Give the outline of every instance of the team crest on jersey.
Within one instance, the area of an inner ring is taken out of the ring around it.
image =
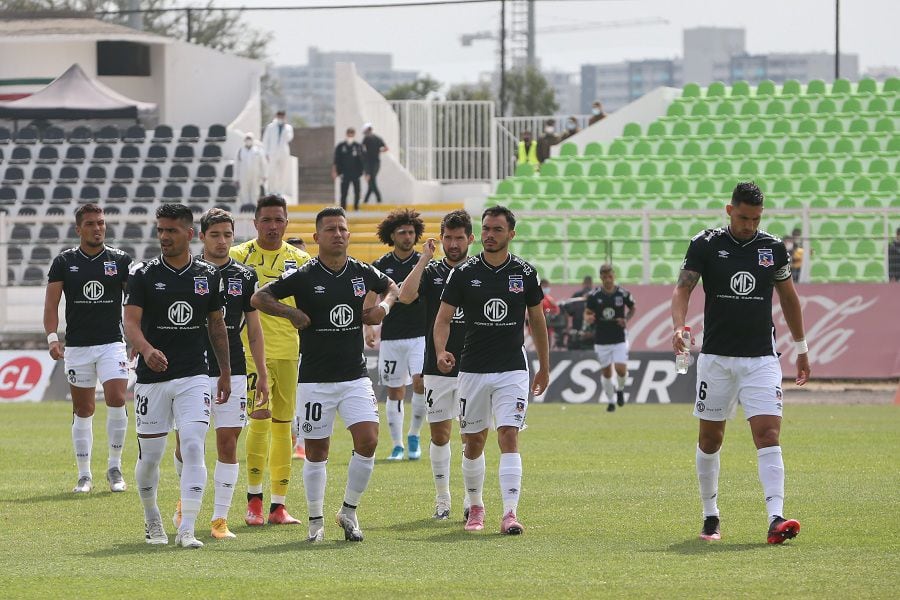
[[[365,283],[363,278],[352,278],[351,281],[353,289],[354,296],[358,297],[362,297],[366,295],[366,290]]]
[[[287,273],[297,269],[297,264],[296,260],[288,259],[284,261],[284,272]]]
[[[615,305],[618,306],[623,306],[624,302],[623,303],[624,298],[620,296],[616,296],[618,297],[615,297]]]
[[[521,275],[509,275],[509,291],[513,293],[524,293],[524,282]]]
[[[194,277],[194,288],[195,294],[203,296],[209,293],[209,286],[208,281],[206,277]]]
[[[515,408],[517,412],[524,412],[525,408],[525,404],[524,399],[518,399],[517,397],[516,407],[517,408]]]
[[[234,296],[240,296],[242,293],[242,281],[239,279],[233,279],[229,278],[228,283],[227,294]]]
[[[766,267],[770,267],[774,265],[774,260],[773,253],[772,249],[758,249],[758,262],[759,266]]]
[[[107,276],[113,276],[117,275],[117,264],[114,262],[104,262],[104,274]]]

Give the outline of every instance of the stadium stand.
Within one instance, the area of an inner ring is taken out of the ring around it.
[[[767,80],[755,88],[743,81],[729,87],[716,82],[704,90],[692,83],[685,86],[682,95],[669,105],[666,115],[649,124],[644,132],[638,123],[626,124],[622,136],[607,144],[592,142],[581,151],[574,143],[562,144],[559,155],[547,160],[536,175],[529,165],[519,165],[514,176],[499,182],[489,202],[503,203],[518,211],[600,211],[594,216],[564,217],[525,215],[521,226],[543,241],[521,252],[532,257],[552,281],[576,282],[585,274],[595,275],[598,263],[609,259],[618,265],[622,280],[670,283],[691,236],[715,221],[693,217],[691,210],[721,210],[738,180],[754,180],[767,195],[767,213],[762,228],[782,237],[803,226],[800,209],[810,207],[809,230],[804,232],[812,247],[810,281],[883,281],[886,244],[897,224],[900,133],[900,80],[892,79],[882,84],[866,78],[855,85],[840,79],[830,86],[819,80],[804,86],[792,80],[779,87]],[[631,216],[606,211],[636,211],[651,210],[649,231],[644,230],[639,212]],[[644,243],[649,255],[649,277],[645,277]],[[834,209],[856,209],[860,213],[828,212]],[[894,217],[891,222],[883,216],[889,211]]]

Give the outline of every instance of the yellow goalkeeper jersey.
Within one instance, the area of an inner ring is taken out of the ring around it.
[[[258,277],[260,287],[278,278],[284,273],[295,269],[310,260],[310,255],[285,242],[278,250],[271,251],[260,248],[255,239],[229,248],[229,253],[232,258],[254,269]],[[299,338],[298,333],[289,320],[261,313],[260,317],[265,341],[265,350],[267,359],[287,359],[296,360],[299,356]],[[249,360],[250,352],[245,328],[240,335]],[[285,298],[280,301],[290,306],[295,306],[294,298]]]

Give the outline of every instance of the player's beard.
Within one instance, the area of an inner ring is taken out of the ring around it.
[[[445,250],[445,254],[447,258],[450,262],[457,263],[461,262],[466,258],[467,254],[467,249],[459,249],[455,250]]]
[[[505,251],[508,247],[508,240],[501,242],[495,239],[494,242],[495,246],[493,249],[489,249],[486,245],[483,245],[483,250],[487,253],[499,253]]]
[[[105,239],[101,237],[99,240],[96,240],[92,237],[86,240],[82,240],[85,246],[94,249],[103,247],[105,244]]]

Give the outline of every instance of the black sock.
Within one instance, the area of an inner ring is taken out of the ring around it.
[[[263,497],[263,493],[247,493],[247,500],[249,503],[252,499],[256,498],[262,501]]]
[[[274,512],[276,509],[283,506],[283,504],[279,503],[271,503],[270,506],[270,513]]]

